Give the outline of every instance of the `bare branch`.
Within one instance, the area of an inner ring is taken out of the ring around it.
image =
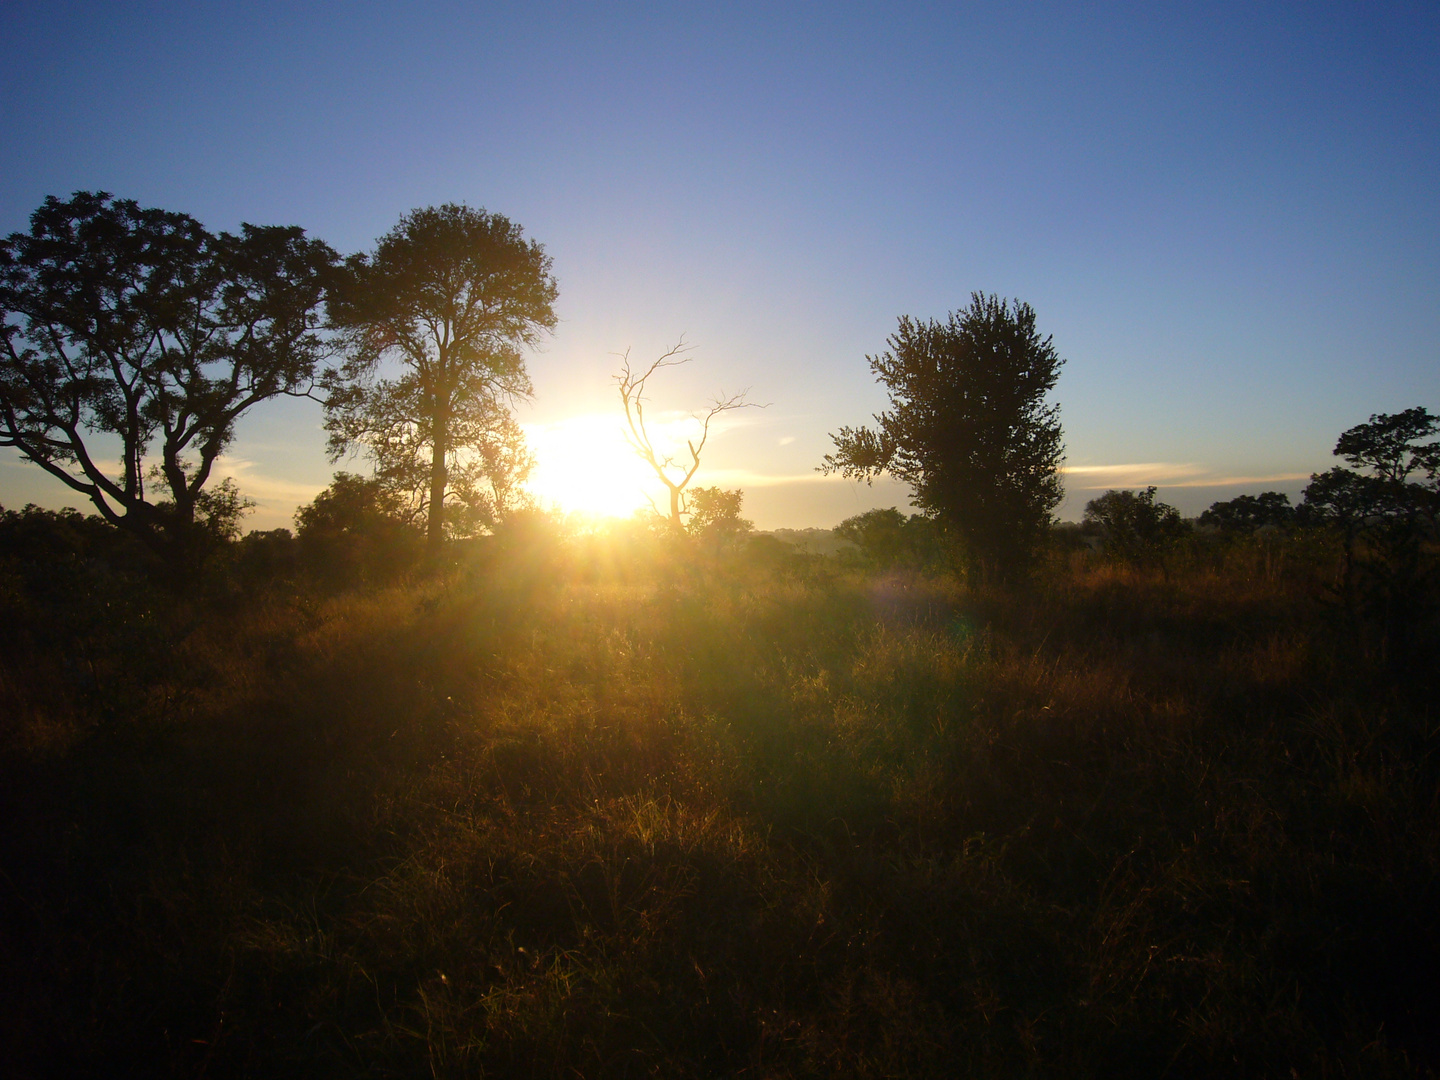
[[[682,338],[640,373],[630,365],[629,350],[616,354],[621,360],[621,371],[614,376],[623,406],[628,430],[627,441],[638,456],[649,465],[659,481],[667,487],[670,497],[669,522],[678,530],[684,530],[682,517],[688,510],[683,492],[699,469],[704,448],[708,440],[711,422],[720,414],[744,408],[765,408],[769,406],[747,401],[748,389],[737,394],[717,397],[706,413],[693,415],[701,428],[699,440],[686,440],[690,458],[688,466],[679,464],[671,454],[658,453],[646,425],[644,411],[647,383],[657,371],[691,362],[693,357],[686,355],[692,347]],[[666,470],[680,470],[684,475],[677,479]]]

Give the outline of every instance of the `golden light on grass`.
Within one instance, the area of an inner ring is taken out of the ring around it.
[[[557,422],[524,426],[527,442],[538,460],[528,486],[541,505],[568,513],[580,513],[603,517],[628,517],[638,509],[649,506],[647,495],[656,485],[654,475],[627,444],[623,431],[623,420],[615,414],[594,414],[577,415]]]

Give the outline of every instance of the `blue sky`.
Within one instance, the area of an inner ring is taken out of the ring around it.
[[[979,289],[1028,300],[1067,363],[1057,390],[1068,444],[1068,518],[1105,487],[1153,483],[1187,514],[1242,491],[1300,490],[1308,473],[1329,467],[1335,435],[1376,412],[1440,404],[1440,8],[1433,4],[842,5],[76,4],[11,1],[0,13],[8,60],[0,76],[0,232],[19,230],[46,195],[97,188],[196,216],[211,228],[298,223],[345,252],[367,248],[410,208],[454,200],[508,214],[548,248],[560,286],[557,333],[530,361],[537,399],[520,413],[541,444],[578,417],[614,412],[614,351],[653,358],[684,333],[696,359],[656,389],[656,406],[687,410],[745,386],[768,407],[717,433],[697,482],[746,487],[746,511],[762,527],[829,525],[866,507],[904,502],[903,488],[859,486],[813,474],[834,430],[885,408],[864,356],[881,350],[899,315],[942,317]],[[260,505],[252,525],[277,526],[329,479],[316,405],[287,403],[261,408],[242,425],[229,465]],[[0,460],[0,504],[73,502],[13,455]]]

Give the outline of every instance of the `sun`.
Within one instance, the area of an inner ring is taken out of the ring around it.
[[[622,418],[612,414],[586,414],[551,423],[523,425],[527,441],[537,463],[527,485],[542,506],[600,517],[628,517],[641,508],[651,506],[646,492],[653,492],[656,482],[653,472],[635,454],[624,437]]]

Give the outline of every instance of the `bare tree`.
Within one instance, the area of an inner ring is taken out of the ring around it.
[[[692,348],[682,339],[641,372],[631,368],[628,349],[621,357],[621,371],[614,376],[624,407],[628,428],[627,439],[637,455],[649,465],[669,493],[668,514],[662,514],[676,532],[685,532],[683,516],[689,512],[684,490],[698,471],[712,421],[723,413],[748,407],[763,408],[768,406],[747,401],[748,388],[734,395],[717,397],[705,412],[694,414],[700,430],[698,439],[687,440],[688,462],[656,447],[645,421],[646,388],[648,381],[660,370],[689,363],[694,357],[686,355]]]

